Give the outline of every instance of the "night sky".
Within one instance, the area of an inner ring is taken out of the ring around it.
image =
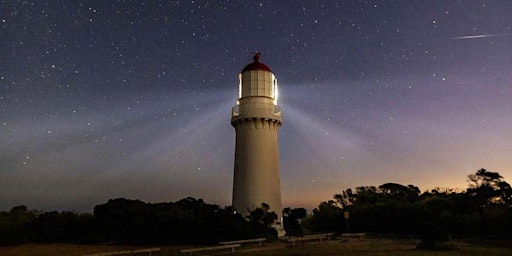
[[[481,168],[500,173],[510,184],[512,176],[512,1],[450,1],[446,0],[404,1],[26,1],[0,0],[0,211],[22,204],[38,209],[88,211],[112,198],[122,197],[152,202],[174,201],[189,196],[222,205],[231,205],[235,136],[235,130],[230,124],[231,107],[236,104],[238,75],[245,65],[252,62],[252,52],[262,52],[261,61],[269,66],[277,77],[280,88],[278,104],[283,108],[283,125],[279,132],[281,179],[283,206],[312,208],[348,188],[392,182],[419,186],[423,191],[437,187],[465,189],[467,176]]]

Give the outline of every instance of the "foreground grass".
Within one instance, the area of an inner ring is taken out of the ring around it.
[[[332,256],[336,255],[345,256],[423,256],[470,256],[474,255],[497,256],[508,256],[512,255],[512,248],[491,247],[479,245],[474,245],[458,243],[454,244],[460,249],[449,251],[423,251],[414,249],[419,241],[370,239],[362,242],[356,241],[345,242],[343,243],[338,241],[321,244],[306,244],[294,247],[287,247],[283,249],[260,251],[245,253],[241,253],[238,255],[257,256],[284,255],[289,256],[312,255]]]
[[[244,246],[239,251],[234,254],[226,252],[227,255],[263,256],[278,255],[291,256],[312,255],[333,256],[337,255],[350,256],[437,256],[471,256],[475,255],[496,256],[508,256],[512,255],[512,248],[493,247],[489,246],[454,243],[460,250],[446,251],[423,251],[415,250],[418,241],[402,240],[376,239],[370,239],[363,241],[353,241],[347,242],[331,241],[327,243],[319,244],[305,244],[293,247],[288,246],[280,243],[270,243],[260,247],[256,245]],[[81,245],[59,244],[35,244],[10,247],[0,247],[0,255],[5,256],[41,256],[60,255],[77,256],[102,252],[108,252],[124,250],[142,249],[144,247],[128,246],[100,245]],[[154,253],[153,255],[179,255],[179,250],[191,246],[163,246],[161,254]]]
[[[62,244],[30,244],[26,245],[7,247],[0,247],[0,255],[3,256],[55,256],[59,255],[74,256],[81,256],[87,254],[92,254],[102,252],[106,252],[128,250],[141,249],[141,247],[131,246],[102,245],[84,245]]]

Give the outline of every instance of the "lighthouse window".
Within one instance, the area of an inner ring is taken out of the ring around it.
[[[272,82],[270,95],[273,99],[275,96],[275,78]]]
[[[240,73],[239,78],[238,93],[238,98],[240,99],[242,96],[242,77]]]
[[[278,92],[277,79],[274,79],[272,85],[272,96],[274,99],[274,104],[277,104],[278,96]]]

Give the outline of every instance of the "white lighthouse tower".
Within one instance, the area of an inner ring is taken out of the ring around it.
[[[279,235],[284,235],[282,224],[282,216],[279,165],[278,138],[278,130],[282,124],[281,108],[277,104],[278,92],[277,81],[269,67],[259,61],[260,53],[255,53],[254,62],[249,64],[244,68],[239,76],[239,95],[237,101],[237,105],[232,108],[232,114],[231,123],[236,131],[236,141],[234,171],[233,200],[231,206],[245,217],[254,209],[265,203],[269,205],[271,211],[277,212],[278,218],[274,226],[277,230]]]

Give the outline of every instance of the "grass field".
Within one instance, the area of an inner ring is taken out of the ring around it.
[[[259,256],[281,255],[296,256],[304,255],[347,256],[410,256],[465,256],[480,255],[491,256],[495,255],[504,256],[508,256],[512,255],[512,248],[508,248],[460,243],[454,243],[460,250],[446,251],[424,251],[414,250],[418,241],[379,239],[369,239],[364,241],[351,241],[347,242],[331,241],[327,243],[319,244],[304,244],[297,246],[291,247],[283,243],[268,243],[261,247],[256,245],[244,246],[234,254],[226,252],[226,255],[236,255]],[[98,245],[43,244],[33,244],[11,247],[0,247],[0,256],[55,256],[59,255],[74,256],[79,256],[87,254],[125,250],[141,249],[144,247],[128,246]],[[154,253],[153,256],[162,255],[179,255],[179,250],[191,246],[162,246],[162,253]],[[216,256],[220,252],[215,252]]]
[[[422,251],[414,249],[419,241],[413,241],[370,239],[361,242],[357,241],[353,241],[342,243],[337,241],[323,244],[307,244],[294,247],[288,247],[281,250],[256,252],[248,254],[254,256],[281,255],[297,256],[298,255],[321,255],[330,256],[334,255],[347,256],[396,256],[442,256],[440,255],[452,256],[487,255],[485,256],[498,255],[508,256],[512,255],[512,248],[489,247],[480,245],[456,244],[459,250],[449,251]]]

